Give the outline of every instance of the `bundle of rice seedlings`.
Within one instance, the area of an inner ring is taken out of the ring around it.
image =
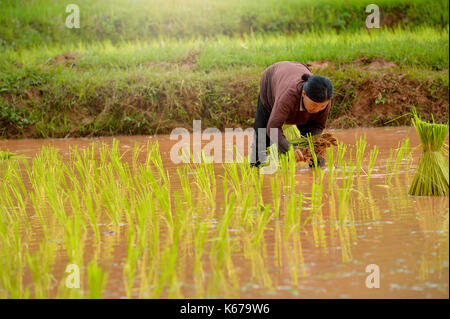
[[[307,161],[313,160],[313,155],[310,148],[307,136],[302,136],[296,125],[283,125],[282,129],[284,134],[289,142],[293,145],[299,148],[302,152]],[[313,146],[314,147],[313,152],[315,152],[316,156],[321,158],[325,158],[326,154],[326,149],[331,146],[337,146],[337,141],[335,137],[330,133],[325,133],[312,136]],[[275,152],[276,145],[274,143],[266,149],[268,157],[271,157],[278,153]],[[269,163],[269,159],[266,163]]]
[[[337,141],[331,133],[325,133],[321,134],[312,136],[312,140],[315,154],[319,157],[325,158],[326,154],[326,149],[331,146],[337,146]],[[310,149],[308,138],[301,136],[302,137],[289,140],[288,141],[299,148],[307,159],[312,159],[313,155]]]
[[[427,196],[431,195],[438,196],[448,196],[449,192],[449,165],[443,156],[443,150],[444,142],[448,132],[448,124],[428,123],[420,119],[415,110],[413,110],[413,117],[412,122],[420,138],[423,154],[418,166],[408,193],[411,195],[418,195]]]
[[[297,139],[301,138],[301,134],[296,125],[290,125],[284,124],[282,127],[283,132],[287,140],[290,140]]]

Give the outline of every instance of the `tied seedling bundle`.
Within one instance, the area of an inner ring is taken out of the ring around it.
[[[286,137],[290,143],[299,148],[305,157],[309,159],[313,158],[309,145],[308,138],[301,135],[298,129],[295,125],[287,125],[283,127],[283,131]],[[331,133],[325,133],[321,134],[312,136],[314,151],[317,157],[325,158],[326,153],[326,149],[331,146],[337,146],[337,141]]]
[[[449,170],[447,161],[443,158],[443,151],[444,142],[448,132],[448,125],[443,124],[429,123],[422,121],[414,109],[412,122],[419,136],[423,152],[408,193],[411,195],[418,195],[427,196],[431,195],[438,196],[448,196],[449,192]]]

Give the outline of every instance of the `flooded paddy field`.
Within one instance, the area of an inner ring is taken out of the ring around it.
[[[258,169],[249,167],[248,163],[204,163],[174,164],[168,155],[174,142],[166,135],[86,139],[0,140],[0,148],[24,156],[0,162],[1,189],[0,194],[0,296],[18,298],[34,297],[79,298],[93,297],[116,298],[449,298],[449,206],[448,197],[409,196],[408,190],[421,153],[418,136],[413,127],[384,128],[339,130],[331,131],[340,143],[327,157],[327,163],[323,169],[313,170],[306,166],[282,160],[276,174],[261,174]]]

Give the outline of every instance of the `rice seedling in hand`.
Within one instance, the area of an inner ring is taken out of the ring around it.
[[[448,132],[448,124],[443,124],[429,123],[422,121],[415,110],[413,110],[413,117],[412,121],[420,139],[423,152],[408,192],[411,195],[432,196],[448,196],[449,192],[449,163],[444,159],[442,150],[444,142]]]
[[[283,125],[282,129],[286,139],[291,140],[301,139],[301,134],[296,125]]]
[[[316,135],[312,135],[308,132],[307,136],[303,136],[299,138],[295,139],[289,140],[289,142],[299,148],[302,152],[307,161],[313,159],[313,155],[311,149],[311,141],[313,146],[315,154],[318,158],[325,158],[326,154],[326,148],[333,146],[337,146],[337,141],[331,133],[325,133]]]

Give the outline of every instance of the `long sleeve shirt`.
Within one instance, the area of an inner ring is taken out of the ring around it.
[[[304,82],[301,77],[304,73],[312,75],[312,73],[305,64],[299,62],[284,61],[273,64],[263,72],[260,83],[260,96],[263,106],[271,113],[269,119],[267,126],[267,133],[270,137],[270,130],[278,130],[278,141],[273,141],[277,143],[279,151],[283,154],[289,150],[290,145],[285,136],[282,129],[282,124],[294,124],[298,125],[302,135],[309,133],[312,135],[321,134],[325,126],[331,107],[331,100],[324,110],[316,113],[311,113],[307,112],[303,105],[302,90]]]

